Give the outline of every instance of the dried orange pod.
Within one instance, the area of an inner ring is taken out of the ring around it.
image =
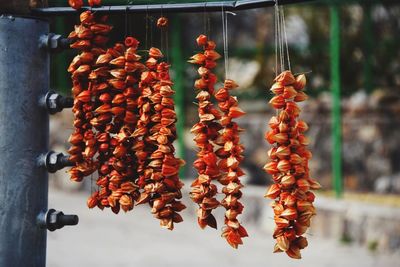
[[[68,0],[69,5],[73,8],[76,9],[80,9],[83,5],[83,0]]]
[[[103,1],[99,0],[88,0],[88,4],[92,7],[102,6],[101,5],[102,3],[101,2]]]
[[[160,17],[157,21],[157,27],[160,28],[164,28],[168,27],[168,19],[165,17]]]

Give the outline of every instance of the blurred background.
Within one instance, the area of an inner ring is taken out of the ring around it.
[[[241,218],[249,230],[250,237],[244,240],[245,244],[235,252],[230,248],[215,230],[201,230],[195,223],[195,206],[186,198],[187,210],[183,222],[171,233],[159,228],[157,220],[153,219],[147,207],[137,207],[130,214],[116,216],[109,211],[88,210],[85,203],[95,177],[87,178],[85,182],[77,184],[70,181],[67,173],[60,172],[55,175],[50,192],[50,205],[78,214],[81,220],[78,226],[49,234],[48,266],[187,266],[259,266],[268,264],[278,266],[400,266],[400,8],[398,0],[323,0],[285,6],[286,27],[293,73],[307,72],[307,93],[312,97],[302,105],[302,118],[311,126],[307,134],[311,141],[310,148],[314,156],[310,163],[311,173],[324,187],[317,195],[317,214],[307,235],[310,245],[304,250],[302,262],[295,262],[284,255],[272,255],[273,214],[268,201],[262,197],[271,179],[261,170],[267,159],[268,146],[263,136],[268,127],[267,122],[274,112],[268,104],[271,95],[269,88],[275,75],[275,51],[274,8],[264,8],[239,12],[228,16],[229,76],[237,81],[240,86],[236,93],[241,107],[248,113],[238,124],[247,130],[241,137],[246,149],[243,167],[246,173],[244,196],[245,211]],[[185,61],[197,51],[195,39],[200,33],[206,33],[218,43],[218,50],[222,55],[222,29],[221,13],[165,14],[169,19],[168,44],[161,44],[161,34],[154,24],[160,14],[139,14],[111,15],[109,21],[114,26],[111,43],[121,41],[127,33],[141,40],[141,50],[152,46],[161,47],[172,64],[176,95],[179,139],[176,144],[178,154],[188,162],[182,171],[186,193],[196,174],[192,166],[196,151],[189,128],[198,121],[193,84],[197,74],[194,67]],[[75,51],[67,51],[52,56],[52,88],[65,94],[70,94],[70,78],[66,71]],[[63,112],[51,119],[51,143],[55,151],[68,149],[67,139],[72,130],[72,112]],[[79,20],[77,16],[52,18],[53,32],[68,34]],[[200,2],[196,1],[133,1],[103,0],[104,5],[155,3]],[[225,76],[222,58],[217,73],[221,80]],[[64,0],[50,1],[50,6],[66,5]]]

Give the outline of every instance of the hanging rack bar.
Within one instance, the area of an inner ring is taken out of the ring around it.
[[[210,12],[221,11],[222,6],[225,11],[237,11],[271,6],[275,5],[275,0],[242,0],[240,1],[230,1],[208,2],[184,3],[167,4],[133,5],[104,6],[90,9],[97,12],[102,12],[110,14],[127,13],[157,13],[162,11],[163,13],[194,12]],[[65,15],[77,12],[70,7],[49,7],[47,8],[38,8],[32,9],[32,13],[36,15]],[[287,4],[316,1],[314,0],[279,0],[279,5],[285,5]]]

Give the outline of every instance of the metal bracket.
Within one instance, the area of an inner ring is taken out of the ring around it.
[[[57,172],[57,171],[69,166],[74,166],[73,162],[69,161],[69,156],[59,152],[50,151],[50,152],[41,155],[38,159],[38,165],[44,167],[48,170],[49,173],[53,173]]]
[[[57,52],[70,48],[70,45],[71,41],[67,38],[65,38],[58,34],[52,33],[48,33],[50,34],[45,34],[39,37],[39,47],[43,49],[46,49],[51,52]]]
[[[54,230],[60,229],[67,225],[77,225],[79,221],[79,217],[76,215],[66,215],[61,211],[57,211],[54,209],[50,209],[46,212],[42,212],[38,215],[37,220],[37,222],[40,228],[44,229],[48,229],[50,231],[56,231]]]
[[[49,91],[45,96],[40,99],[40,105],[45,108],[46,108],[49,113],[50,114],[54,114],[58,112],[60,112],[65,108],[72,108],[74,100],[70,97],[66,97],[59,94],[53,91]]]

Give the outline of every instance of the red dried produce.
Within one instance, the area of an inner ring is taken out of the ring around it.
[[[274,183],[268,190],[265,197],[273,199],[272,207],[275,215],[274,218],[276,224],[276,228],[273,236],[277,242],[273,252],[286,252],[289,257],[297,259],[301,258],[300,250],[307,246],[307,242],[306,238],[302,236],[310,225],[311,217],[315,215],[315,209],[313,205],[314,195],[309,189],[315,190],[320,188],[320,184],[309,176],[308,160],[311,158],[311,152],[307,150],[308,139],[302,134],[308,129],[307,123],[298,119],[301,109],[295,104],[308,98],[303,91],[306,83],[305,75],[301,74],[296,77],[289,71],[284,71],[275,78],[274,83],[270,90],[276,95],[272,98],[270,102],[273,107],[279,110],[278,115],[271,118],[269,125],[272,129],[266,133],[265,138],[273,146],[268,153],[271,161],[264,166],[264,170],[272,176]]]
[[[81,50],[81,54],[77,55],[70,64],[68,71],[71,73],[73,86],[72,91],[74,98],[74,105],[72,110],[74,114],[74,123],[75,129],[70,138],[71,144],[79,149],[75,148],[70,150],[71,157],[69,158],[77,165],[70,170],[71,180],[80,181],[86,176],[95,171],[94,165],[98,163],[92,159],[97,151],[97,142],[90,122],[93,118],[93,112],[95,109],[93,101],[94,96],[93,89],[93,84],[90,78],[93,66],[97,58],[91,51],[93,49],[104,49],[100,46],[93,45],[90,41],[98,35],[91,31],[90,27],[97,24],[96,17],[90,11],[86,11],[81,14],[81,24],[75,27],[75,30],[70,35],[73,42],[70,47]],[[76,45],[86,41],[88,45]]]
[[[217,154],[220,159],[219,165],[222,175],[218,180],[224,186],[222,190],[225,196],[221,203],[226,208],[225,217],[225,226],[222,235],[232,247],[237,248],[242,242],[242,238],[248,236],[246,230],[237,220],[237,216],[241,214],[243,210],[243,206],[239,201],[242,194],[241,189],[243,186],[240,181],[240,176],[245,175],[238,165],[243,159],[243,154],[244,148],[240,141],[239,135],[240,129],[237,123],[232,120],[246,114],[239,108],[237,98],[230,96],[229,91],[237,88],[239,86],[232,80],[227,79],[224,83],[224,87],[219,89],[215,94],[219,107],[223,113],[221,120],[221,124],[223,128],[221,136],[222,141],[221,148],[217,150]]]
[[[90,11],[85,11],[80,16],[81,22],[70,35],[74,44],[86,41],[88,45],[74,45],[83,52],[74,58],[67,71],[72,72],[74,104],[73,110],[75,118],[74,122],[75,130],[69,141],[73,146],[69,151],[71,155],[70,159],[77,165],[70,170],[72,180],[79,181],[97,170],[99,174],[97,182],[98,188],[87,201],[90,208],[97,206],[100,208],[111,207],[113,212],[118,213],[120,209],[127,211],[132,209],[135,201],[139,196],[139,190],[135,182],[137,175],[136,157],[132,149],[133,145],[131,136],[135,129],[138,117],[137,99],[139,95],[138,81],[145,66],[139,62],[140,56],[136,55],[137,42],[135,46],[127,48],[122,44],[115,44],[113,48],[106,49],[103,44],[107,34],[111,31],[112,27],[105,24],[105,17],[94,16]],[[126,64],[135,64],[138,66],[134,69],[125,70]],[[129,42],[134,43],[135,38],[129,37]],[[130,58],[124,59],[125,54]]]
[[[221,177],[220,170],[217,164],[218,158],[214,151],[214,146],[216,141],[219,137],[219,132],[222,128],[218,120],[221,118],[220,110],[216,109],[210,100],[214,92],[214,87],[217,80],[216,76],[212,73],[211,68],[207,66],[207,61],[213,62],[218,58],[214,56],[207,60],[206,54],[217,54],[214,50],[213,41],[208,41],[206,35],[201,35],[197,40],[199,46],[203,48],[204,52],[194,55],[189,62],[195,64],[200,65],[199,69],[200,79],[196,80],[195,85],[197,92],[198,110],[200,121],[193,126],[191,131],[195,136],[194,140],[198,149],[197,158],[194,163],[194,166],[198,172],[198,176],[191,185],[191,189],[190,196],[193,201],[199,205],[197,214],[198,218],[198,223],[201,228],[205,228],[207,225],[213,228],[217,228],[217,223],[215,218],[212,214],[212,210],[221,205],[216,198],[217,191],[217,187],[213,182]]]
[[[178,171],[183,162],[174,156],[174,150],[173,143],[176,138],[176,127],[175,129],[176,116],[172,97],[174,93],[171,87],[173,83],[170,79],[169,72],[169,65],[164,62],[158,63],[158,59],[162,57],[161,51],[156,48],[150,48],[148,61],[146,61],[147,71],[143,73],[140,83],[140,88],[142,88],[142,93],[139,99],[139,120],[137,126],[137,130],[134,135],[139,145],[136,150],[140,156],[139,160],[140,168],[138,185],[144,189],[137,204],[149,203],[152,208],[151,211],[156,218],[160,219],[160,225],[170,230],[174,229],[174,223],[178,223],[182,221],[182,217],[178,213],[186,207],[178,200],[182,197],[181,190],[183,184],[178,177]]]

